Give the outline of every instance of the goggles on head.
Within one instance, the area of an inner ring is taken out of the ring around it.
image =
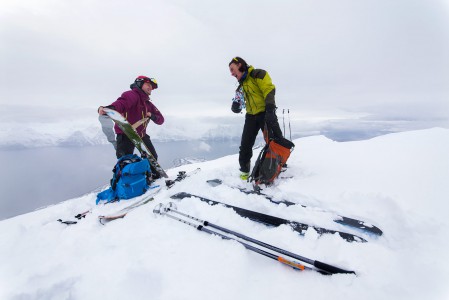
[[[157,80],[155,78],[151,78],[144,76],[140,76],[136,78],[135,82],[137,83],[138,82],[149,83],[154,87],[152,88],[156,88],[158,87]]]

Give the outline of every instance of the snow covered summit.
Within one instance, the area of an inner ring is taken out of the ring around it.
[[[275,185],[263,191],[277,199],[284,199],[303,204],[308,207],[276,205],[257,195],[247,195],[228,186],[233,185],[246,186],[238,177],[237,156],[233,155],[211,161],[191,164],[167,171],[170,176],[175,176],[179,170],[191,170],[200,167],[201,171],[167,190],[163,189],[156,195],[154,201],[131,212],[124,218],[102,225],[98,221],[98,215],[113,211],[133,202],[128,201],[96,207],[94,193],[37,211],[0,222],[0,299],[154,299],[292,299],[300,297],[314,299],[448,299],[449,265],[447,261],[449,251],[449,221],[447,217],[449,193],[449,129],[432,129],[391,134],[364,141],[338,143],[321,136],[295,139],[296,148],[288,161],[289,168]],[[358,275],[342,275],[324,276],[314,272],[299,272],[248,250],[238,243],[211,236],[163,216],[156,216],[152,211],[156,204],[174,201],[169,196],[183,191],[272,215],[323,227],[355,233],[367,239],[368,243],[348,243],[336,235],[319,235],[311,229],[302,237],[285,225],[271,228],[241,217],[231,210],[221,206],[210,206],[193,198],[176,201],[179,210],[304,256],[356,271]],[[334,223],[322,209],[367,221],[381,228],[385,234],[380,237],[367,235]],[[67,226],[56,221],[60,218],[67,219],[91,208],[92,212],[75,225]],[[207,184],[206,179],[222,178],[224,184],[213,188]]]

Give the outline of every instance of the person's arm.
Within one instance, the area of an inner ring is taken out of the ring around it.
[[[253,72],[252,76],[256,79],[257,84],[262,92],[264,97],[266,106],[274,106],[275,108],[275,86],[272,82],[272,80],[269,74],[265,70],[259,69],[255,69]]]
[[[159,125],[162,125],[164,122],[164,118],[162,114],[157,108],[155,105],[150,102],[149,101],[149,105],[150,107],[148,113],[147,111],[147,115],[155,124]]]
[[[109,105],[105,106],[100,106],[98,109],[98,113],[101,114],[105,114],[103,108],[109,108],[114,110],[122,114],[123,115],[127,110],[128,112],[129,108],[133,106],[133,104],[139,100],[138,97],[134,96],[132,92],[131,91],[127,91],[122,94],[117,100]]]
[[[275,94],[275,87],[268,73],[264,70],[256,69],[253,75],[256,79],[256,81],[263,94],[265,101],[265,121],[268,127],[272,127],[276,125],[277,121],[276,113]]]
[[[114,106],[113,105],[110,105],[106,106],[100,106],[98,109],[99,116],[100,115],[104,115],[107,113],[104,110],[104,108],[108,108],[114,110],[116,110]]]

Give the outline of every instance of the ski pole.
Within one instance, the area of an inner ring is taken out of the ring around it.
[[[289,127],[290,141],[292,140],[291,131],[291,125],[290,121],[289,108],[288,111],[288,123]]]
[[[283,135],[285,138],[285,123],[284,116],[285,114],[284,113],[285,109],[283,109],[282,113],[283,127]]]
[[[250,242],[266,248],[270,250],[275,251],[282,254],[299,260],[305,262],[318,268],[329,273],[334,274],[340,273],[345,274],[355,274],[355,271],[348,271],[325,263],[307,258],[299,255],[277,247],[260,241],[226,228],[220,226],[207,221],[202,220],[197,218],[181,212],[177,210],[174,203],[170,202],[166,208],[166,211],[171,211],[187,218],[189,218],[201,223],[205,226],[209,226],[216,229],[226,233],[231,234],[237,237]]]
[[[243,242],[232,238],[215,231],[206,228],[202,225],[197,225],[184,220],[170,214],[166,211],[175,211],[170,209],[164,209],[162,203],[160,203],[153,209],[153,213],[163,215],[195,228],[200,231],[208,233],[212,235],[216,235],[226,240],[232,240],[236,241],[241,244],[247,249],[255,252],[280,262],[293,268],[296,270],[315,270],[311,268],[303,265],[297,262],[289,260],[280,256],[273,254]]]

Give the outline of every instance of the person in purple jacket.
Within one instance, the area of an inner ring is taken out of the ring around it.
[[[98,109],[98,113],[103,116],[105,113],[103,109],[105,107],[115,110],[123,115],[131,125],[142,123],[135,129],[157,161],[158,156],[149,136],[146,132],[146,128],[150,120],[159,125],[164,124],[164,118],[162,114],[150,100],[150,97],[152,90],[157,89],[158,85],[156,79],[143,76],[138,76],[130,86],[131,90],[125,92],[114,102],[107,106],[100,106]],[[128,154],[133,154],[135,146],[132,142],[120,129],[116,124],[114,128],[117,136],[116,141],[117,142],[116,153],[117,159]]]

